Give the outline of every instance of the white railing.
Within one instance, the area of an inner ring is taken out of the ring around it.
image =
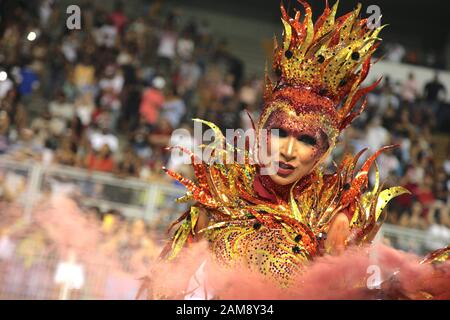
[[[151,232],[156,232],[150,239],[154,242],[153,255],[157,255],[160,250],[157,229],[166,227],[168,223],[180,215],[180,211],[184,209],[180,204],[175,204],[174,199],[184,194],[184,189],[163,181],[149,182],[133,178],[121,178],[114,175],[57,165],[46,166],[41,163],[33,161],[20,162],[5,158],[0,158],[0,185],[1,203],[3,207],[19,208],[19,212],[30,222],[35,210],[39,208],[39,199],[49,192],[69,193],[75,197],[79,206],[98,207],[103,211],[113,209],[118,210],[127,217],[136,217],[145,219],[150,225],[154,222]],[[41,243],[30,236],[35,233],[19,234],[6,235],[0,234],[0,300],[9,299],[134,299],[140,284],[139,278],[145,276],[151,261],[138,259],[143,248],[114,249],[112,254],[114,258],[109,257],[105,260],[98,258],[100,253],[106,257],[105,249],[99,249],[108,243],[108,239],[93,243],[98,251],[83,254],[77,258],[76,265],[80,266],[79,272],[83,279],[83,284],[80,289],[70,289],[68,282],[58,280],[58,274],[62,274],[62,263],[71,263],[66,256],[53,241]],[[1,219],[9,217],[0,209],[0,222],[5,223]],[[38,227],[35,232],[40,232]]]
[[[450,239],[435,235],[429,231],[406,228],[394,225],[386,224],[381,229],[381,236],[389,241],[389,244],[398,249],[415,253],[422,256],[439,248],[445,247],[450,244]]]
[[[118,210],[127,217],[142,218],[148,222],[152,222],[158,217],[158,213],[165,209],[171,209],[170,216],[175,215],[186,208],[182,205],[175,204],[174,200],[184,194],[184,189],[173,184],[156,181],[145,181],[131,177],[120,178],[112,174],[91,171],[73,167],[57,165],[45,166],[39,162],[31,161],[19,162],[4,158],[0,158],[0,173],[2,177],[3,185],[2,190],[12,187],[6,185],[10,180],[6,177],[13,176],[13,180],[21,179],[26,181],[26,190],[17,190],[17,200],[23,207],[23,213],[27,219],[31,218],[35,203],[45,191],[68,192],[79,195],[78,199],[84,207],[97,207],[103,211],[113,209]]]
[[[29,253],[25,255],[15,250],[9,257],[0,257],[0,300],[105,300],[134,300],[141,282],[139,278],[145,275],[124,269],[117,269],[110,266],[107,262],[103,263],[93,262],[88,260],[78,261],[73,266],[80,266],[79,273],[81,279],[80,288],[73,288],[61,282],[61,263],[71,263],[63,260],[59,256],[45,250]],[[20,246],[20,238],[13,243]]]

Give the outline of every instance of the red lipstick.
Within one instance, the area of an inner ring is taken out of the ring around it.
[[[296,167],[295,167],[288,163],[283,161],[279,161],[278,164],[278,168],[277,173],[282,176],[287,176],[291,174],[295,171]]]

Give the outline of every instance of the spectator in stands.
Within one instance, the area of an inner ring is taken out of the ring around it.
[[[141,162],[139,158],[131,147],[127,147],[124,151],[122,160],[118,163],[116,170],[116,174],[117,174],[124,177],[138,177],[141,169]]]
[[[72,142],[69,136],[68,138],[67,136],[62,139],[61,146],[56,152],[55,155],[55,162],[59,164],[70,166],[75,166],[77,158],[76,155],[76,147]]]
[[[172,128],[177,128],[179,125],[186,111],[186,107],[184,102],[178,94],[177,89],[174,87],[168,89],[167,92],[164,103],[162,106],[162,112],[161,117],[169,122]]]
[[[178,36],[174,29],[175,28],[174,15],[171,13],[167,19],[165,25],[163,29],[160,33],[159,40],[159,45],[157,51],[159,66],[161,67],[163,74],[168,74],[171,70],[172,66],[172,62],[176,56],[176,52],[177,40]]]
[[[255,81],[249,80],[247,80],[242,87],[239,92],[239,100],[242,105],[254,105],[257,103],[258,97],[259,92],[258,91],[255,84]]]
[[[95,67],[93,66],[91,57],[86,54],[83,54],[82,59],[75,66],[73,73],[73,82],[77,89],[81,91],[84,91],[88,89],[92,89],[94,85],[96,80],[95,73]]]
[[[193,56],[195,48],[195,44],[193,40],[192,41],[192,36],[188,29],[185,29],[182,33],[181,37],[178,39],[177,44],[177,53],[180,58],[185,61],[190,60]]]
[[[96,109],[95,106],[92,93],[88,91],[80,95],[75,101],[75,108],[76,116],[80,121],[83,127],[84,128],[88,127],[91,123],[92,121],[92,115],[95,109]]]
[[[216,86],[215,91],[216,98],[220,101],[225,103],[229,101],[232,97],[234,94],[233,81],[234,83],[234,76],[231,74],[227,74],[224,78],[219,81]]]
[[[145,121],[146,124],[150,130],[154,129],[157,123],[159,116],[160,110],[164,103],[165,99],[164,95],[162,91],[165,85],[165,80],[160,76],[154,78],[152,82],[152,86],[145,90],[143,93],[142,99],[139,110],[141,115]]]
[[[26,111],[24,107],[20,102],[20,97],[16,87],[14,87],[8,91],[3,99],[0,99],[0,108],[7,113],[11,122],[19,129],[23,128],[23,127],[27,126],[27,115]]]
[[[198,64],[195,62],[193,58],[189,58],[181,63],[178,75],[179,77],[178,88],[180,93],[183,94],[190,92],[195,89],[202,74],[202,71]]]
[[[433,113],[436,113],[439,107],[439,104],[446,99],[447,95],[447,90],[440,80],[438,71],[436,72],[433,80],[427,83],[424,88],[424,97],[426,102],[429,103],[432,109]]]
[[[192,133],[192,127],[188,124],[184,123],[171,136],[170,142],[170,146],[177,146],[182,147],[193,152],[198,145]],[[174,149],[170,151],[170,157],[168,162],[167,167],[172,170],[178,172],[179,168],[186,164],[192,163],[189,155],[183,152],[178,149]]]
[[[240,119],[239,115],[240,107],[241,106],[239,102],[238,96],[237,95],[228,101],[224,104],[224,109],[222,113],[222,117],[220,118],[220,122],[218,123],[220,127],[224,133],[225,135],[227,129],[238,129],[240,126]]]
[[[415,201],[412,206],[411,210],[411,214],[409,224],[409,228],[421,230],[425,230],[427,226],[427,221],[424,217],[423,215],[424,209],[421,203],[417,201]]]
[[[102,47],[108,49],[113,48],[116,44],[118,40],[118,31],[112,19],[115,17],[109,16],[102,12],[98,18],[98,25],[95,29],[93,33],[97,46]]]
[[[170,124],[168,120],[163,118],[159,122],[157,127],[149,134],[148,139],[150,146],[155,152],[158,148],[162,155],[163,154],[167,155],[166,159],[168,156],[166,151],[166,147],[169,145],[173,129]]]
[[[108,90],[117,95],[121,94],[124,84],[124,78],[122,73],[120,69],[114,64],[109,64],[105,69],[103,75],[100,79],[98,85],[101,90]]]
[[[12,80],[9,78],[7,78],[0,81],[0,101],[1,101],[5,98],[9,91],[13,89],[14,88],[14,84]],[[7,71],[1,70],[5,72]]]
[[[34,132],[29,128],[25,128],[20,131],[19,141],[10,148],[9,153],[17,160],[24,160],[29,159],[40,160],[41,156],[41,152],[43,151],[43,146],[39,142],[34,136]]]
[[[408,109],[404,108],[400,111],[400,115],[398,120],[397,118],[396,124],[393,127],[394,131],[403,136],[408,137],[412,137],[415,135],[416,129],[411,123],[410,112]]]
[[[141,100],[141,92],[142,88],[141,81],[141,76],[138,71],[140,70],[136,55],[131,51],[134,50],[139,51],[134,43],[128,51],[128,47],[124,48],[117,60],[123,71],[123,76],[124,82],[123,87],[123,91],[121,96],[122,100],[122,113],[121,118],[123,126],[121,127],[129,132],[135,129],[139,121],[139,107]]]
[[[74,63],[77,61],[78,57],[78,51],[80,47],[80,42],[79,38],[76,33],[69,33],[61,39],[61,52],[66,60],[66,61],[70,63]]]
[[[109,145],[105,143],[97,152],[92,151],[88,155],[86,159],[85,165],[88,170],[107,172],[113,172],[114,168],[114,163]]]
[[[102,90],[100,98],[99,107],[94,114],[94,121],[108,127],[112,131],[116,132],[121,112],[122,105],[118,95],[111,87],[106,89]]]
[[[433,185],[433,179],[431,175],[426,175],[422,182],[420,183],[416,192],[416,196],[419,202],[424,206],[425,210],[423,210],[423,216],[426,217],[428,216],[430,206],[434,203],[435,199],[435,198],[432,187]]]
[[[19,92],[23,97],[28,96],[36,89],[39,84],[39,81],[38,76],[31,63],[24,63],[24,64],[20,70],[19,87],[18,85]]]
[[[391,82],[389,77],[386,77],[384,82],[381,88],[381,92],[378,98],[377,105],[377,109],[376,111],[377,115],[382,116],[385,112],[390,106],[394,108],[396,110],[398,110],[400,106],[400,100],[394,91],[393,85]]]
[[[386,45],[388,50],[387,49],[386,59],[390,61],[398,63],[402,62],[404,57],[406,53],[404,46],[399,43],[391,43]]]
[[[9,144],[9,136],[10,120],[8,114],[3,110],[1,110],[0,113],[0,154],[4,154],[8,150]]]
[[[449,207],[442,202],[437,201],[430,207],[430,211],[428,217],[429,225],[426,244],[427,246],[427,250],[436,250],[443,247],[447,246],[450,241]]]
[[[415,102],[419,94],[418,90],[418,86],[417,82],[413,73],[409,73],[408,77],[409,78],[402,83],[401,92],[401,98],[405,101],[411,104]]]
[[[139,127],[133,132],[132,137],[130,140],[130,144],[134,151],[141,159],[146,160],[151,156],[152,151],[148,143],[147,134],[148,136],[148,129],[145,127]]]
[[[99,150],[105,146],[103,145],[107,145],[109,150],[113,152],[117,151],[119,147],[119,141],[116,135],[113,134],[107,127],[108,126],[103,126],[100,130],[96,130],[91,133],[89,139],[89,141],[94,151],[101,151]]]
[[[121,1],[115,1],[114,7],[114,11],[110,14],[109,19],[115,27],[116,29],[118,34],[122,35],[125,30],[126,24],[128,23],[128,19],[124,12],[123,7],[123,2]]]
[[[59,119],[65,123],[70,121],[74,118],[75,112],[75,108],[74,104],[69,102],[66,97],[63,91],[59,91],[56,95],[56,98],[50,102],[49,106],[49,110],[53,118]]]
[[[390,149],[392,150],[388,150],[381,154],[377,160],[380,168],[380,177],[381,181],[384,181],[389,184],[394,185],[396,182],[396,178],[399,174],[401,168],[400,166],[400,162],[397,157],[394,153],[394,150]],[[373,179],[372,177],[372,181],[374,181]]]
[[[389,138],[389,133],[382,125],[380,117],[376,116],[371,121],[368,126],[364,140],[372,151],[373,152],[388,144]]]

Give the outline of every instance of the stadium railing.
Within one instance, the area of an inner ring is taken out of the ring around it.
[[[158,221],[162,218],[157,215],[163,212],[171,217],[165,217],[164,221],[168,219],[186,209],[184,205],[176,204],[174,200],[184,194],[183,187],[159,181],[146,181],[130,177],[124,178],[111,174],[91,171],[73,167],[57,165],[50,165],[46,166],[41,163],[33,161],[18,162],[10,159],[0,158],[0,188],[1,196],[11,202],[19,203],[22,207],[23,213],[28,219],[32,216],[34,204],[46,193],[58,193],[76,197],[80,205],[86,208],[96,207],[102,211],[116,210],[128,218],[141,218],[150,223]]]

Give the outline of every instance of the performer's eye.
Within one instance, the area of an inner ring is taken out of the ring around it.
[[[312,146],[316,146],[317,142],[317,140],[313,137],[309,135],[302,135],[298,137],[298,140],[304,143]]]
[[[271,134],[272,134],[281,138],[286,138],[288,135],[288,133],[284,130],[280,128],[275,128],[271,129]]]

